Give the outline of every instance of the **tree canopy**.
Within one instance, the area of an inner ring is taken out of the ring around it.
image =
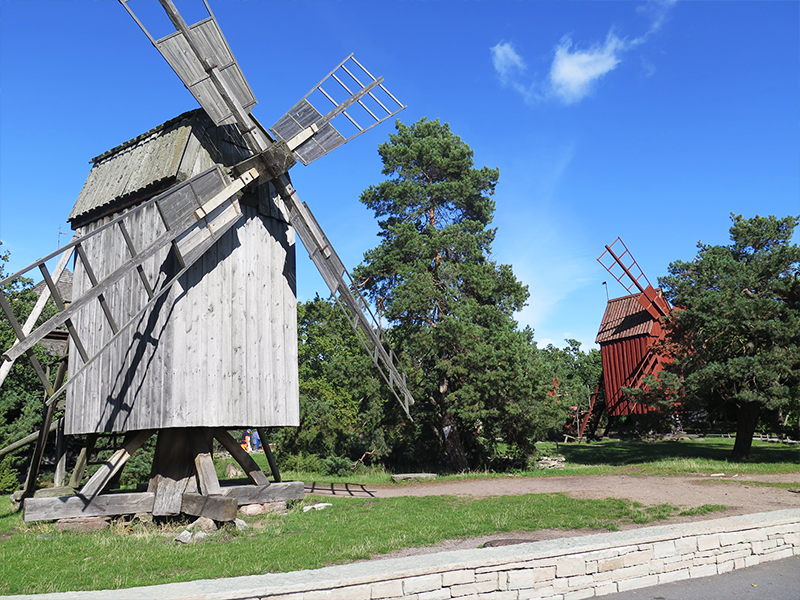
[[[736,459],[748,458],[753,435],[760,417],[770,411],[797,411],[800,394],[800,247],[790,242],[799,217],[756,217],[748,219],[732,214],[731,243],[726,246],[698,244],[698,256],[692,261],[676,261],[669,266],[669,275],[660,279],[660,284],[669,300],[678,308],[669,319],[664,347],[673,355],[674,362],[668,366],[657,389],[662,399],[711,410],[732,409],[737,417],[737,435],[733,453]]]
[[[365,254],[365,261],[356,269],[356,279],[391,328],[391,337],[399,354],[405,357],[416,400],[413,437],[420,455],[445,458],[454,470],[466,470],[483,462],[493,449],[499,436],[517,446],[529,442],[544,422],[550,424],[564,417],[554,396],[548,411],[542,401],[552,386],[552,380],[543,384],[543,360],[536,352],[532,330],[520,331],[512,315],[523,307],[528,297],[528,288],[516,279],[510,266],[492,261],[491,246],[497,230],[490,228],[495,207],[494,194],[499,175],[496,169],[474,167],[473,150],[450,130],[449,125],[424,118],[412,125],[396,122],[397,132],[378,148],[386,180],[365,190],[360,200],[374,212],[381,230],[379,246]],[[545,420],[544,412],[554,413]]]

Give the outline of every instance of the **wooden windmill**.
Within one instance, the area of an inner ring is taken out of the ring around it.
[[[97,157],[69,218],[76,235],[71,243],[6,279],[1,284],[37,269],[43,276],[58,313],[38,328],[17,322],[1,293],[0,303],[19,340],[5,355],[8,362],[27,354],[46,389],[49,414],[65,392],[65,434],[86,434],[90,442],[104,432],[125,432],[124,444],[72,498],[26,498],[25,520],[151,512],[155,515],[193,514],[231,521],[238,505],[303,497],[302,482],[282,482],[265,443],[273,477],[272,483],[226,429],[299,425],[294,236],[296,231],[355,332],[406,413],[413,401],[377,322],[307,206],[298,198],[287,172],[297,161],[308,164],[405,108],[351,54],[267,131],[250,113],[256,101],[207,3],[208,18],[188,26],[170,0],[160,0],[176,31],[160,40],[154,40],[124,0],[120,1],[201,105]],[[147,491],[128,494],[104,494],[129,457],[153,435],[157,435],[153,472]],[[53,384],[33,352],[33,346],[57,328],[66,328],[70,339],[68,368],[61,366]],[[252,483],[245,486],[221,486],[214,471],[210,450],[216,438],[242,466]],[[66,306],[54,282],[74,255],[73,301]],[[60,256],[59,264],[51,274],[45,262]],[[31,496],[36,472],[28,480],[24,496]]]
[[[645,375],[654,375],[661,371],[666,358],[652,349],[653,344],[664,336],[662,318],[670,315],[671,307],[659,290],[653,287],[622,240],[617,238],[597,260],[627,291],[629,295],[609,300],[596,339],[601,348],[602,370],[601,380],[591,398],[589,411],[581,422],[580,437],[588,427],[590,435],[594,433],[600,415],[605,410],[610,417],[618,417],[649,412],[649,407],[640,403],[632,403],[625,396],[622,388],[643,388]],[[598,401],[601,391],[603,399]]]

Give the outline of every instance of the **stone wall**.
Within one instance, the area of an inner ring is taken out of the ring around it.
[[[680,580],[720,574],[768,561],[800,555],[800,508],[682,524],[666,525],[493,548],[448,552],[335,566],[316,570],[192,582],[125,590],[36,596],[42,600],[53,598],[136,600],[141,598],[213,600],[441,600],[455,598],[462,600],[575,600]]]

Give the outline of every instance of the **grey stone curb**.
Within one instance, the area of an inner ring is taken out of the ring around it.
[[[6,596],[10,600],[30,599],[35,600],[211,600],[252,599],[271,594],[287,594],[373,583],[379,581],[433,574],[460,569],[480,569],[484,571],[498,565],[509,568],[516,562],[527,562],[537,559],[601,550],[611,547],[630,546],[674,539],[686,536],[697,536],[800,523],[800,508],[751,514],[691,523],[654,526],[618,532],[611,532],[491,548],[454,551],[392,559],[370,561],[301,571],[167,584],[127,589]]]

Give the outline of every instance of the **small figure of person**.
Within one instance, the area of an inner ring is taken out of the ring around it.
[[[244,450],[248,452],[252,452],[251,443],[251,430],[247,429],[244,433],[241,445]]]
[[[259,451],[260,449],[260,436],[257,429],[252,432],[251,440],[252,446],[254,451]]]

